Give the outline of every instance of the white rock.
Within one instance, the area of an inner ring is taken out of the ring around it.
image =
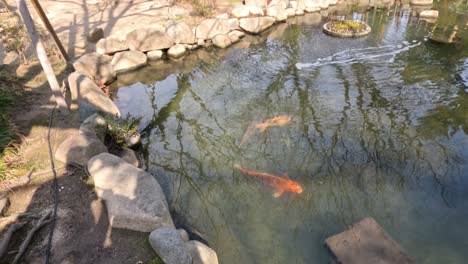
[[[100,54],[113,54],[120,51],[124,51],[129,49],[127,45],[125,40],[117,37],[109,37],[107,38],[103,38],[98,41],[96,45],[96,52]]]
[[[121,73],[129,71],[134,70],[143,66],[146,65],[147,61],[147,56],[142,52],[134,50],[130,50],[132,51],[127,51],[119,52],[114,55],[111,63],[113,72],[117,73]]]
[[[263,9],[257,6],[249,6],[249,12],[250,16],[264,16],[264,12]]]
[[[205,40],[203,39],[198,39],[197,41],[197,45],[202,46],[205,44]]]
[[[149,237],[149,241],[152,247],[161,258],[166,264],[192,264],[192,257],[188,248],[185,243],[182,239],[179,232],[175,228],[171,227],[161,227],[151,232]]]
[[[185,244],[193,259],[193,264],[218,264],[218,258],[216,252],[212,249],[204,244],[198,241],[193,240],[191,241],[185,242]]]
[[[167,24],[166,34],[174,40],[174,43],[179,44],[191,44],[196,43],[196,39],[194,34],[191,28],[184,22],[178,22],[172,21]]]
[[[89,160],[93,157],[97,155],[108,151],[106,147],[95,134],[91,133],[87,133],[85,134],[81,134],[73,135],[66,139],[58,148],[55,153],[55,159],[60,161],[66,164],[74,164],[82,166],[86,166]]]
[[[297,16],[301,16],[305,14],[303,10],[296,10],[295,15]]]
[[[234,17],[239,18],[248,17],[250,12],[248,7],[243,5],[241,6],[235,7],[231,12]]]
[[[167,53],[170,58],[176,59],[181,57],[185,55],[187,52],[186,48],[181,44],[177,44],[175,45],[169,49]]]
[[[229,15],[227,13],[223,13],[218,15],[215,17],[218,19],[229,19]]]
[[[261,8],[265,8],[267,5],[267,0],[245,0],[245,5],[248,6],[255,6]]]
[[[267,15],[271,17],[275,18],[276,21],[282,21],[286,20],[288,16],[287,13],[286,9],[279,5],[270,5],[267,10]]]
[[[316,12],[320,11],[320,0],[304,0],[305,10],[305,12]]]
[[[323,10],[328,8],[329,6],[328,0],[320,0],[320,9],[321,9]]]
[[[232,43],[228,35],[226,34],[219,34],[215,36],[214,36],[212,40],[214,45],[215,46],[219,48],[225,48],[231,45]]]
[[[136,29],[127,34],[126,38],[126,42],[130,50],[136,50],[144,52],[152,50],[167,49],[171,47],[174,43],[174,40],[165,33],[166,29],[162,26],[157,26],[153,27]]]
[[[87,168],[94,181],[95,189],[99,198],[105,201],[107,208],[108,216],[110,224],[113,228],[121,228],[143,232],[149,232],[155,229],[163,227],[174,227],[173,223],[164,194],[160,186],[154,177],[148,173],[127,163],[126,161],[114,155],[107,153],[102,153],[89,160]]]
[[[427,11],[422,11],[419,15],[420,18],[437,18],[439,14],[440,13],[436,10],[425,10]]]
[[[288,8],[287,10],[286,8],[287,17],[294,17],[296,12],[293,8]]]
[[[148,59],[152,61],[159,60],[161,59],[163,55],[163,51],[161,50],[152,50],[154,51],[150,51],[146,54],[148,58]]]
[[[271,17],[257,17],[253,18],[244,18],[240,19],[240,27],[244,30],[248,32],[256,34],[261,32],[273,25],[275,21],[275,19]]]
[[[296,11],[298,7],[298,2],[296,1],[290,1],[289,3],[289,7],[293,9],[295,10],[293,11]]]
[[[215,35],[222,34],[227,34],[229,31],[230,26],[229,21],[228,19],[207,19],[203,21],[196,27],[195,33],[196,31],[196,37],[199,39],[212,39]]]
[[[101,115],[97,114],[94,114],[84,120],[79,129],[80,134],[95,134],[103,143],[105,138],[107,131],[108,126],[106,121]]]
[[[305,5],[305,1],[307,0],[297,0],[297,9],[295,10],[299,10],[304,11],[306,7]]]
[[[410,0],[410,4],[412,5],[421,6],[428,6],[433,4],[433,0]]]
[[[70,104],[72,109],[77,109],[79,104],[83,102],[87,103],[93,106],[97,109],[109,115],[116,116],[120,116],[120,112],[112,100],[108,98],[96,84],[91,79],[84,75],[77,72],[74,72],[69,75],[68,80],[69,85],[70,89],[70,95],[66,99],[69,106]]]
[[[229,19],[229,30],[231,31],[240,29],[239,24],[239,19],[235,18],[231,19]]]
[[[230,32],[229,34],[228,32],[228,37],[230,41],[232,44],[238,42],[240,39],[238,35],[232,32]]]
[[[286,9],[288,7],[289,1],[290,0],[271,0],[268,6],[268,7],[275,6],[280,6],[281,8]]]

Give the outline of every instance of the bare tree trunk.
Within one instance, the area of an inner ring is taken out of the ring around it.
[[[67,104],[64,98],[52,67],[49,60],[45,49],[40,39],[28,9],[24,0],[17,0],[17,6],[23,21],[27,29],[32,41],[32,43],[36,49],[37,56],[45,73],[53,94],[55,98],[56,102],[60,109],[63,113],[67,114],[69,113]]]

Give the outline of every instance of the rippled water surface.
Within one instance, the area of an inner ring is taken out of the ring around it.
[[[340,39],[324,35],[320,28],[326,20],[318,14],[307,15],[280,25],[258,37],[250,37],[228,50],[200,51],[173,66],[162,65],[146,68],[134,74],[119,77],[120,88],[116,100],[123,112],[144,116],[143,122],[150,125],[145,129],[144,152],[148,170],[155,175],[163,187],[178,223],[203,239],[216,250],[221,263],[328,263],[330,255],[323,243],[326,238],[343,230],[350,224],[368,216],[374,217],[395,240],[419,263],[466,263],[468,256],[468,76],[467,43],[452,45],[435,44],[425,40],[434,27],[409,15],[410,11],[392,10],[347,14],[367,21],[374,29],[368,37],[357,39]],[[285,173],[304,187],[304,192],[273,198],[273,188],[232,169],[235,163],[252,170],[281,175]],[[290,115],[293,121],[287,126],[269,128],[265,133],[256,133],[239,148],[239,142],[250,123],[267,119],[277,115]],[[463,15],[450,13],[450,18],[457,23]]]

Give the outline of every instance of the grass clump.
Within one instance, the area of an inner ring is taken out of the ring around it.
[[[334,21],[330,23],[329,29],[335,32],[344,33],[359,33],[365,31],[366,27],[366,25],[360,22],[358,22],[350,20],[342,20],[340,21]]]
[[[24,63],[27,61],[24,52],[27,47],[27,44],[30,43],[29,36],[20,18],[13,12],[2,13],[0,19],[0,40],[4,43],[6,52],[9,52],[13,51],[19,54],[21,59]]]
[[[0,86],[0,180],[6,179],[7,171],[7,163],[5,160],[5,156],[7,153],[13,141],[18,137],[12,126],[9,119],[8,111],[14,100],[14,96],[10,93],[4,90]]]
[[[128,113],[126,117],[121,119],[116,119],[111,116],[106,116],[104,117],[108,125],[108,130],[107,135],[117,146],[122,147],[128,147],[127,140],[138,133],[138,129],[141,122],[142,117],[136,117],[132,116]]]

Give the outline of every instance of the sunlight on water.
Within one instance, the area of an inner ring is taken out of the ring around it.
[[[322,34],[321,25],[326,21],[318,14],[310,14],[279,25],[261,36],[248,37],[232,48],[209,52],[201,50],[172,65],[173,71],[167,71],[168,64],[145,68],[131,75],[118,77],[121,87],[117,92],[116,101],[123,113],[144,116],[143,150],[147,169],[158,179],[164,190],[177,224],[214,248],[222,264],[255,263],[329,263],[330,255],[323,243],[326,238],[344,230],[347,226],[368,216],[375,218],[396,241],[419,263],[465,263],[467,258],[468,216],[468,107],[466,46],[436,44],[425,40],[433,27],[409,15],[409,11],[393,10],[348,15],[368,21],[374,30],[368,37],[357,39],[340,39]],[[303,189],[277,194],[278,187],[269,180],[259,179],[254,173],[266,173],[296,182]],[[291,120],[270,126],[262,132],[258,125],[273,117],[285,115]],[[250,171],[240,171],[239,166]]]

